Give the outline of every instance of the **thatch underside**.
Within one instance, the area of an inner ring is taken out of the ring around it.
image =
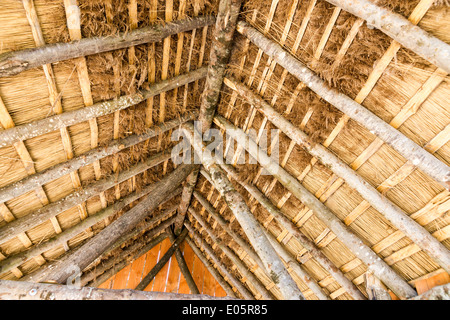
[[[329,85],[358,103],[429,153],[446,166],[450,166],[450,79],[447,73],[360,19],[323,0],[244,0],[237,20],[245,21],[308,67]],[[444,250],[450,248],[450,194],[444,183],[435,180],[366,128],[323,99],[239,32],[235,32],[225,77],[242,83],[308,136],[312,144],[322,145],[443,245]],[[127,177],[119,183],[112,183],[72,207],[57,211],[52,217],[12,236],[1,234],[0,251],[0,280],[33,281],[33,277],[88,242],[145,198],[135,196],[179,167],[170,157],[127,176],[151,157],[171,150],[178,142],[170,138],[175,127],[43,184],[33,191],[20,192],[0,205],[0,232],[14,221],[26,221],[37,211],[68,200],[74,192],[81,192],[109,178]],[[157,83],[208,66],[214,41],[214,24],[168,37],[161,41],[54,63],[0,78],[0,132],[60,114],[147,90]],[[2,0],[0,4],[0,54],[86,38],[115,35],[135,29],[206,15],[217,16],[219,1],[105,0]],[[224,154],[233,164],[241,179],[257,187],[323,254],[356,288],[352,294],[260,203],[235,178],[230,180],[258,222],[277,239],[309,278],[300,277],[289,264],[287,269],[305,298],[348,300],[368,297],[365,278],[370,269],[323,221],[274,176],[265,174],[262,163],[248,163],[250,155],[233,143],[233,150],[245,154],[246,164],[239,164],[231,151]],[[6,187],[72,159],[81,158],[92,149],[105,147],[129,137],[146,133],[148,128],[200,112],[206,79],[202,78],[151,97],[130,107],[0,148],[0,192]],[[314,157],[281,131],[279,137],[279,164],[307,190],[323,203],[338,219],[413,289],[417,280],[448,271],[449,266],[441,265],[370,204],[361,193],[351,187],[329,167]],[[248,248],[256,248],[247,231],[239,224],[232,209],[201,167],[184,220],[190,231],[187,242],[226,293],[244,299],[284,298],[275,280]],[[107,250],[83,270],[84,285],[112,284],[113,275],[138,259],[137,254],[158,236],[165,237],[166,224],[173,224],[178,217],[177,208],[182,200],[180,186],[174,196],[162,203],[135,228],[136,232]],[[403,1],[372,1],[406,18],[446,44],[450,44],[450,9],[439,1],[425,0]],[[215,113],[244,131],[278,128],[225,81]],[[65,241],[61,241],[36,255],[5,267],[6,262],[59,237],[96,214],[126,199],[134,200]],[[202,196],[223,219],[219,221],[198,201]],[[258,141],[261,148],[270,154],[271,140]],[[73,28],[67,17],[80,19],[80,32]],[[235,254],[243,265],[237,265],[221,245]],[[308,281],[319,285],[313,290]],[[404,298],[388,287],[390,293]],[[35,11],[38,20],[29,15]],[[229,228],[222,228],[223,220]]]

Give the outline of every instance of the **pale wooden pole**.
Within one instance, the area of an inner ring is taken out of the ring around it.
[[[209,173],[213,181],[214,186],[225,200],[228,206],[231,210],[242,227],[247,237],[264,264],[266,271],[279,289],[284,299],[305,299],[292,278],[259,226],[257,221],[248,207],[243,198],[228,179],[225,172],[217,165],[211,154],[203,151],[204,147],[203,142],[193,136],[197,134],[193,125],[189,123],[185,123],[182,127],[188,139],[196,153],[201,157],[202,164]]]
[[[188,175],[192,170],[194,166],[182,164],[169,174],[165,175],[162,179],[154,184],[154,190],[147,195],[145,199],[140,202],[116,220],[106,227],[71,254],[56,262],[44,279],[58,282],[64,284],[71,274],[70,271],[73,266],[78,267],[81,271],[104,252],[112,244],[119,238],[128,232],[147,216],[147,214],[159,206],[169,194],[175,190]]]
[[[271,293],[267,289],[260,281],[248,268],[236,254],[227,246],[222,243],[221,239],[219,239],[214,235],[209,227],[197,213],[196,213],[191,206],[188,210],[190,214],[192,214],[209,235],[211,239],[218,248],[222,250],[225,254],[234,264],[242,275],[243,277],[247,278],[261,295],[263,299],[270,300],[274,299]],[[185,221],[185,225],[189,232],[194,234],[195,230],[187,220]],[[199,236],[200,243],[206,241]]]
[[[344,162],[322,145],[314,142],[301,130],[295,126],[272,108],[263,98],[253,93],[249,88],[235,80],[225,81],[231,88],[235,90],[248,102],[262,112],[265,116],[270,121],[290,138],[337,175],[360,194],[369,204],[379,212],[399,230],[407,236],[440,265],[445,271],[450,272],[450,251],[423,227],[411,218],[400,208],[394,204],[377,190]]]
[[[170,158],[170,150],[162,152],[148,158],[143,162],[139,163],[128,170],[120,172],[117,176],[110,176],[104,179],[96,181],[86,187],[82,190],[76,191],[62,199],[52,203],[33,212],[23,217],[13,221],[0,228],[0,244],[13,238],[17,235],[43,223],[53,217],[79,204],[120,183],[161,163]]]
[[[256,143],[252,140],[241,130],[237,128],[224,118],[220,116],[215,116],[215,123],[220,127],[226,130],[230,137],[237,141],[237,143],[246,149],[253,158],[258,160],[260,164],[297,198],[306,206],[313,211],[316,215],[337,237],[353,254],[366,264],[370,270],[399,296],[408,298],[416,295],[416,291],[390,267],[369,247],[342,223],[340,219],[301,184],[297,179],[292,176],[276,162],[260,149]]]
[[[263,50],[266,54],[288,71],[326,101],[366,128],[402,155],[402,156],[438,182],[447,189],[446,177],[450,170],[448,166],[384,121],[367,109],[349,97],[327,85],[323,80],[301,62],[285,50],[275,42],[270,40],[257,30],[241,20],[238,24],[237,30],[257,46]]]
[[[96,148],[64,162],[60,163],[45,170],[26,177],[26,178],[0,188],[0,203],[5,202],[37,188],[51,181],[55,180],[72,172],[106,157],[117,153],[144,141],[175,128],[184,122],[192,120],[198,117],[198,112],[193,112],[182,116],[178,119],[169,120],[163,124],[159,124],[147,129],[146,132],[138,135],[134,134],[121,140],[111,141],[108,145]]]
[[[183,240],[184,240],[188,233],[188,229],[184,229],[176,239],[171,246],[163,256],[144,278],[141,281],[136,287],[135,290],[144,290],[153,279],[158,273],[165,265],[170,259]]]
[[[214,32],[212,45],[210,53],[208,68],[204,89],[201,99],[199,119],[202,133],[206,133],[211,126],[214,114],[217,107],[225,73],[231,53],[233,42],[233,36],[236,28],[236,24],[242,2],[242,0],[221,0],[219,3]],[[183,190],[180,206],[178,211],[179,217],[175,225],[175,234],[181,231],[184,219],[192,197],[192,193],[198,178],[199,165],[191,174],[188,178]]]
[[[311,255],[325,270],[329,272],[338,283],[356,300],[365,300],[364,296],[360,291],[342,272],[316,245],[316,244],[300,231],[298,227],[288,218],[284,214],[280,209],[254,185],[242,179],[232,166],[224,163],[220,165],[227,173],[232,178],[248,191],[250,195],[254,197],[270,214],[274,216],[275,220],[291,234]]]
[[[22,282],[6,280],[0,280],[0,294],[3,300],[238,300],[235,298],[227,297],[214,297],[207,295],[184,294],[157,292],[153,292],[139,291],[127,289],[117,290],[86,287],[79,288],[56,284]]]
[[[415,25],[399,14],[393,13],[389,9],[381,7],[369,0],[325,0],[328,2],[362,19],[366,20],[368,25],[377,28],[399,43],[435,65],[443,69],[450,74],[450,45],[435,37],[425,31],[421,28]]]
[[[182,252],[181,252],[180,248],[177,247],[175,251],[175,256],[179,267],[181,272],[183,275],[190,289],[191,293],[195,294],[199,294],[200,292],[197,286],[187,265]],[[172,230],[168,227],[166,231],[168,233],[170,241],[175,244],[176,239],[174,234]]]
[[[228,296],[233,297],[237,297],[232,289],[232,288],[228,283],[222,276],[213,266],[208,260],[205,256],[192,240],[188,237],[186,237],[185,240],[199,259],[222,288],[224,289]]]
[[[184,222],[184,224],[189,231],[193,239],[192,243],[196,246],[194,241],[196,240],[199,244],[198,248],[203,248],[205,252],[211,259],[215,263],[217,267],[220,271],[229,281],[245,299],[250,300],[255,300],[255,298],[251,292],[244,286],[244,284],[234,277],[227,269],[222,263],[220,259],[216,255],[213,249],[209,245],[196,231],[189,223],[186,219]],[[194,247],[190,244],[192,249]],[[185,238],[189,240],[189,238]]]
[[[35,137],[89,120],[98,117],[103,116],[121,110],[137,104],[151,97],[183,85],[200,79],[206,76],[207,70],[205,66],[194,71],[166,80],[150,85],[149,90],[142,90],[134,94],[121,96],[119,98],[97,103],[93,105],[75,110],[66,112],[4,130],[0,132],[0,148],[5,147],[14,143]]]
[[[158,42],[169,36],[210,25],[215,22],[215,18],[211,16],[203,16],[180,20],[160,25],[156,25],[138,29],[116,35],[102,37],[84,38],[80,40],[66,43],[62,43],[50,44],[35,48],[16,51],[7,52],[0,55],[0,77],[12,76],[21,72],[47,64],[86,56],[125,48],[147,43]]]

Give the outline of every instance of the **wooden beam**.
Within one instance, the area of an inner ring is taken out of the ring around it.
[[[50,44],[36,48],[8,52],[0,55],[0,77],[11,76],[32,68],[35,68],[47,64],[86,56],[104,52],[116,50],[147,43],[158,42],[169,36],[213,24],[215,22],[215,18],[211,16],[201,16],[172,22],[161,25],[156,25],[138,29],[116,35],[102,37],[84,38],[80,40],[67,43],[62,43]]]
[[[399,296],[408,298],[416,295],[414,289],[409,286],[406,281],[397,274],[370,248],[342,223],[340,219],[301,184],[297,179],[293,177],[278,164],[259,148],[257,144],[246,135],[242,130],[238,129],[221,116],[215,116],[214,122],[223,129],[225,129],[230,136],[245,148],[254,159],[258,159],[259,163],[308,208],[315,213],[318,218],[332,231],[353,254],[364,262],[370,270]]]
[[[311,255],[325,270],[329,272],[338,283],[356,300],[364,300],[365,298],[355,285],[346,277],[340,269],[336,267],[334,263],[317,247],[317,245],[301,232],[299,228],[290,219],[286,217],[280,209],[253,184],[248,182],[241,178],[234,168],[230,165],[226,164],[221,164],[221,167],[226,171],[228,175],[246,189],[270,214],[274,216],[275,220],[289,232],[304,248],[308,250]]]
[[[450,168],[431,154],[358,103],[347,96],[330,87],[319,77],[302,63],[286,51],[275,42],[268,39],[258,31],[245,22],[241,21],[238,24],[237,30],[252,41],[255,45],[263,49],[265,53],[271,57],[284,68],[301,81],[326,101],[366,128],[372,133],[384,141],[425,173],[437,181],[447,189],[445,178]]]
[[[47,269],[50,271],[44,275],[44,280],[51,280],[60,283],[65,283],[70,275],[70,270],[75,266],[82,270],[104,252],[112,244],[119,238],[131,230],[140,222],[153,210],[161,204],[168,195],[176,189],[192,170],[194,166],[182,164],[169,174],[165,175],[161,180],[153,184],[154,190],[147,195],[145,199],[140,202],[97,234],[71,254],[58,261]]]
[[[200,292],[191,274],[181,251],[178,247],[177,247],[175,251],[175,256],[178,263],[179,268],[185,279],[190,289],[191,293],[195,294],[199,294]],[[167,232],[169,236],[170,241],[174,244],[176,240],[175,236],[173,232],[170,228],[167,228]]]
[[[150,97],[183,85],[202,78],[206,76],[207,67],[203,67],[194,71],[163,81],[151,85],[148,90],[141,90],[135,94],[122,96],[116,99],[106,101],[94,104],[94,105],[56,115],[29,123],[11,128],[6,130],[0,131],[0,148],[4,147],[19,141],[28,139],[48,133],[69,126],[118,111],[139,103]]]
[[[99,289],[90,287],[76,288],[57,284],[39,283],[21,282],[6,280],[0,280],[0,294],[3,300],[237,300],[236,298],[226,297],[214,297],[206,295],[182,294],[158,292],[146,292],[127,289],[120,290],[104,289]]]
[[[354,0],[350,1],[344,0],[328,0],[326,1],[362,19],[366,20],[368,25],[375,27],[405,47],[411,50],[426,60],[450,73],[450,46],[444,42],[428,33],[419,27],[415,25],[399,14],[394,13],[387,9],[379,6],[369,0]]]
[[[170,150],[149,157],[146,161],[139,163],[128,170],[121,172],[116,176],[110,176],[104,179],[92,183],[80,191],[75,192],[58,201],[54,202],[27,215],[19,219],[13,221],[0,228],[0,243],[10,240],[19,234],[28,230],[69,209],[82,203],[88,199],[98,195],[98,193],[106,190],[124,181],[157,165],[170,158],[171,155]]]
[[[183,188],[181,199],[177,212],[177,219],[174,225],[174,231],[177,236],[181,231],[187,211],[191,201],[193,191],[194,191],[196,183],[198,178],[198,174],[200,169],[200,165],[198,165],[191,173],[186,180],[185,184]]]
[[[182,127],[189,141],[193,147],[196,153],[200,155],[202,163],[206,170],[210,173],[215,187],[224,198],[229,207],[242,227],[250,242],[261,259],[264,264],[266,272],[269,274],[272,280],[277,285],[285,299],[298,299],[303,300],[304,298],[301,292],[298,288],[295,282],[287,271],[282,262],[260,228],[256,219],[250,211],[242,196],[236,190],[226,176],[225,172],[217,165],[211,154],[203,152],[204,144],[193,136],[198,134],[193,125],[189,123],[185,123]]]
[[[273,300],[273,296],[260,281],[247,267],[237,255],[227,246],[222,243],[222,240],[215,237],[206,224],[202,224],[202,226],[208,234],[217,247],[222,250],[227,257],[232,261],[240,273],[251,282],[258,292],[258,293],[262,295],[263,299],[269,300]],[[185,219],[185,225],[191,234],[197,239],[199,243],[203,243],[206,241],[198,235],[193,226]],[[195,212],[191,206],[188,211],[192,214],[195,214]],[[201,218],[197,221],[200,223],[205,222]],[[253,300],[253,297],[249,298]],[[239,290],[241,293],[243,291]]]
[[[176,250],[187,235],[189,230],[185,229],[184,229],[176,239],[171,246],[164,255],[152,269],[141,281],[136,287],[135,290],[144,290],[153,279],[169,260],[175,252]]]
[[[228,283],[217,270],[213,267],[212,263],[210,263],[206,257],[196,245],[189,237],[186,237],[185,240],[199,259],[203,264],[218,283],[230,297],[237,297],[232,289],[232,288]]]
[[[356,190],[369,204],[379,212],[398,229],[400,230],[422,249],[441,266],[450,273],[450,251],[417,222],[412,219],[400,208],[394,204],[381,193],[366,181],[343,161],[326,148],[320,144],[314,143],[307,134],[295,126],[272,108],[263,98],[253,93],[250,88],[233,79],[226,79],[225,83],[234,90],[238,91],[243,98],[259,110],[277,127],[300,146],[339,176],[340,184],[344,181],[352,188]]]

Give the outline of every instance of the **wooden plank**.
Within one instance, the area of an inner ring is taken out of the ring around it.
[[[193,263],[193,267],[192,274],[195,282],[201,294],[202,293],[203,293],[204,286],[203,280],[204,282],[204,267],[202,263],[198,257],[196,256],[195,255]]]
[[[168,273],[169,265],[175,259],[171,259],[174,257],[172,257],[157,274],[154,279],[154,283],[153,290],[151,291],[155,291],[164,292],[166,285],[167,277]],[[171,246],[170,240],[169,239],[165,239],[161,244],[160,255],[158,260],[158,262]]]
[[[443,272],[441,273],[440,273],[424,279],[421,279],[415,282],[416,288],[417,291],[419,295],[431,289],[436,286],[443,285],[450,282],[450,277],[448,273],[444,272]]]
[[[143,271],[143,275],[145,275],[149,273],[151,269],[155,266],[158,260],[161,249],[162,244],[158,245],[147,253],[145,266]],[[152,291],[155,280],[153,279],[147,286],[143,291]]]
[[[186,245],[184,246],[183,255],[185,260],[191,274],[192,274],[194,256],[194,252],[192,250],[190,246]],[[186,294],[190,293],[190,290],[188,285],[183,275],[182,275],[180,279],[180,285],[179,283],[178,293],[186,293]]]
[[[168,271],[167,283],[164,291],[166,292],[170,292],[177,293],[178,291],[179,284],[179,280],[182,275],[181,276],[181,271],[179,267],[177,259],[176,259],[174,255],[171,259],[170,263],[170,267]],[[183,242],[180,246],[185,244]],[[182,248],[179,247],[181,251]]]
[[[115,289],[124,289],[127,287],[128,277],[130,272],[131,266],[132,265],[128,265],[116,274],[114,283],[112,288]]]
[[[134,289],[140,282],[141,281],[146,260],[146,256],[145,254],[140,257],[132,262],[129,277],[127,284],[127,288],[132,289]]]

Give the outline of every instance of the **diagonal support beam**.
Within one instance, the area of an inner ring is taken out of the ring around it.
[[[182,164],[169,174],[165,175],[160,181],[154,184],[154,190],[147,195],[146,198],[117,219],[80,247],[76,251],[55,263],[52,268],[49,267],[50,271],[44,280],[50,280],[64,284],[70,275],[70,271],[74,266],[82,270],[86,267],[99,256],[111,245],[122,236],[131,230],[148,215],[148,213],[158,207],[167,197],[172,192],[177,188],[193,169],[193,165],[188,165]]]
[[[342,242],[357,257],[366,264],[370,270],[399,296],[408,298],[416,295],[415,290],[391,268],[370,248],[360,239],[344,225],[340,219],[301,184],[297,179],[293,177],[276,162],[260,149],[258,145],[252,140],[241,130],[237,128],[221,116],[215,116],[214,122],[221,128],[226,130],[234,140],[248,151],[251,156],[255,159],[286,188],[307,207],[313,211],[316,215]]]
[[[304,299],[304,297],[266,237],[259,226],[257,221],[246,204],[242,196],[236,190],[232,184],[228,179],[225,172],[217,165],[213,157],[209,153],[203,152],[204,147],[203,142],[194,137],[199,134],[191,123],[185,123],[182,127],[185,134],[195,151],[201,158],[202,163],[206,170],[209,172],[215,187],[220,193],[242,227],[252,245],[264,264],[266,272],[270,274],[271,278],[280,290],[282,295],[286,299]]]
[[[328,2],[362,19],[366,20],[368,25],[375,27],[405,47],[411,50],[433,64],[445,70],[450,74],[450,45],[431,35],[419,27],[415,25],[402,16],[392,12],[388,9],[379,6],[369,0],[325,0]]]
[[[165,265],[167,263],[178,248],[187,235],[189,230],[185,229],[184,229],[176,239],[171,246],[164,255],[152,269],[141,281],[136,287],[135,290],[139,290],[143,291],[158,273]]]
[[[172,22],[161,25],[156,25],[138,29],[112,36],[85,38],[80,40],[67,43],[59,43],[46,45],[36,48],[4,53],[0,55],[0,77],[12,76],[26,70],[38,67],[43,65],[57,62],[120,49],[147,43],[158,42],[169,36],[210,25],[215,22],[215,18],[211,16],[201,16]]]
[[[225,72],[231,53],[233,41],[233,37],[236,27],[237,20],[242,2],[242,0],[220,0],[219,5],[214,32],[212,48],[211,47],[208,69],[203,93],[201,99],[199,119],[202,133],[206,133],[211,126],[213,119],[219,100],[220,93],[222,88]],[[182,199],[178,210],[179,216],[175,225],[175,234],[179,233],[183,224],[184,218],[191,201],[193,191],[198,178],[199,167],[197,167],[188,178],[182,194]]]
[[[175,251],[175,256],[179,267],[190,289],[191,293],[195,294],[199,294],[200,292],[190,272],[183,255],[180,249],[177,247]],[[174,244],[177,241],[173,232],[169,227],[166,232],[168,233],[170,241]]]
[[[447,189],[446,177],[450,171],[450,167],[438,159],[367,109],[349,97],[330,87],[323,80],[296,58],[290,54],[274,41],[270,40],[257,30],[241,20],[238,24],[237,30],[265,52],[270,57],[322,98],[370,131],[373,134],[377,136],[425,173],[437,181]]]
[[[293,141],[303,148],[314,157],[320,160],[326,167],[330,169],[352,188],[356,190],[371,206],[377,210],[398,229],[407,236],[448,272],[450,272],[450,251],[434,237],[424,228],[412,219],[400,208],[394,204],[366,181],[357,173],[345,163],[325,147],[312,141],[307,134],[295,126],[272,108],[263,98],[255,94],[246,86],[233,79],[224,81],[227,85],[238,92],[246,101],[254,106]]]

